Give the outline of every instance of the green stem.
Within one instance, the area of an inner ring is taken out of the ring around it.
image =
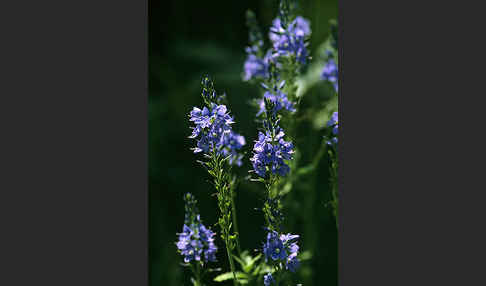
[[[276,272],[275,270],[276,276],[276,286],[279,286],[280,281],[281,277],[281,271],[280,273],[279,268],[277,268]]]
[[[230,249],[229,248],[229,243],[230,242],[226,241],[226,249],[230,265],[230,268],[233,274],[234,280],[234,285],[236,286],[237,284],[237,278],[236,276],[234,264]]]
[[[232,210],[232,214],[234,230],[236,234],[236,243],[238,254],[240,257],[241,255],[241,251],[239,239],[239,233],[237,221],[236,211],[235,204],[234,200],[235,194],[234,190],[236,185],[236,180],[233,180],[230,190],[231,200]]]
[[[334,154],[331,159],[332,161],[331,165],[332,187],[331,194],[332,192],[332,201],[333,213],[335,217],[336,226],[337,228],[339,227],[338,216],[338,178],[337,167],[338,169],[337,162],[337,154]]]
[[[197,273],[196,271],[197,282],[198,286],[201,286],[202,285],[201,281],[200,272],[200,266],[199,262],[196,262]]]
[[[202,286],[200,274],[200,267],[199,262],[196,261],[196,270],[194,267],[192,263],[190,263],[190,267],[192,272],[196,278],[196,286]]]
[[[222,237],[225,242],[226,250],[231,270],[234,277],[234,285],[236,286],[238,281],[236,279],[235,268],[232,255],[230,248],[231,238],[230,239],[231,223],[231,219],[230,217],[232,212],[230,204],[232,203],[232,188],[229,176],[225,171],[223,167],[224,161],[213,148],[211,162],[210,173],[214,178],[215,187],[218,193],[218,204],[221,214],[219,221],[222,233]]]

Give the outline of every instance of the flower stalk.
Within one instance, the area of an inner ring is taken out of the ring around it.
[[[230,187],[231,199],[232,214],[234,231],[236,238],[236,246],[238,253],[239,256],[241,256],[241,250],[239,238],[240,232],[239,234],[237,219],[236,209],[235,202],[236,192],[235,192],[237,184],[237,180],[236,176],[234,176],[231,181]]]
[[[234,285],[237,285],[237,281],[232,251],[235,247],[236,234],[231,234],[232,220],[231,221],[232,211],[232,196],[229,176],[230,170],[224,170],[224,164],[226,159],[213,150],[212,154],[208,163],[208,171],[214,180],[214,185],[217,192],[218,205],[220,212],[220,216],[218,223],[221,229],[221,237],[225,243],[230,268],[234,278]]]

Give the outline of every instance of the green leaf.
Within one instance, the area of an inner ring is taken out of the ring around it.
[[[235,255],[233,255],[234,259],[239,263],[240,263],[240,264],[242,267],[243,269],[246,265],[246,263],[240,259],[240,258]],[[247,272],[246,270],[245,272]]]
[[[299,259],[302,261],[308,260],[312,258],[312,256],[313,256],[311,251],[308,250],[303,252],[299,255]]]
[[[216,282],[220,282],[228,280],[232,280],[234,277],[232,272],[228,272],[221,274],[214,278],[213,280]],[[239,283],[246,284],[249,276],[246,274],[242,272],[235,272],[236,276]]]
[[[259,268],[259,274],[273,273],[275,272],[275,268],[273,267],[271,267],[263,263],[264,264],[260,264],[258,268]]]
[[[251,261],[247,264],[252,265],[261,258],[261,256],[263,255],[259,254],[258,255],[251,259]]]

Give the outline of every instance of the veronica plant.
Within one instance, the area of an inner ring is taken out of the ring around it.
[[[217,252],[217,248],[214,242],[214,237],[215,233],[213,232],[203,224],[196,206],[197,202],[193,195],[189,193],[184,195],[185,205],[185,218],[182,232],[178,234],[179,238],[178,242],[176,244],[179,252],[184,258],[184,265],[190,267],[194,276],[192,279],[194,286],[202,286],[202,279],[204,272],[206,263],[216,261],[215,253]]]
[[[288,175],[290,168],[287,163],[291,160],[294,152],[294,147],[292,142],[285,140],[285,132],[279,125],[279,117],[277,112],[276,105],[271,99],[265,98],[265,118],[263,121],[263,131],[260,131],[253,147],[253,157],[250,159],[253,166],[253,171],[260,178],[252,180],[263,182],[266,187],[266,200],[263,207],[263,211],[266,223],[265,229],[267,230],[267,240],[264,244],[262,249],[265,256],[265,262],[271,266],[264,278],[265,285],[278,284],[284,269],[295,271],[299,265],[299,261],[297,257],[298,247],[294,240],[300,236],[297,235],[281,234],[281,226],[283,219],[283,215],[281,211],[281,206],[279,188],[276,188],[279,179]]]
[[[295,15],[295,7],[291,6],[288,0],[281,0],[278,15],[278,17],[274,19],[272,27],[270,29],[269,36],[273,49],[273,55],[277,63],[278,75],[287,82],[285,91],[291,101],[297,100],[296,91],[297,91],[296,80],[300,73],[303,66],[307,64],[309,59],[309,55],[307,47],[308,45],[307,41],[311,34],[310,22],[303,17]]]
[[[295,137],[295,121],[294,114],[298,111],[299,100],[297,96],[297,78],[304,66],[308,63],[309,55],[307,42],[311,32],[309,21],[300,16],[295,15],[295,7],[291,6],[288,0],[281,0],[278,13],[268,34],[270,44],[268,49],[264,50],[265,44],[255,16],[251,11],[247,12],[247,23],[249,30],[249,45],[246,49],[248,56],[245,62],[243,80],[258,84],[262,87],[262,96],[254,101],[258,109],[256,116],[258,121],[271,123],[266,116],[266,111],[271,111],[272,116],[277,116],[290,137]],[[288,166],[282,165],[284,169],[278,171],[285,172]],[[276,127],[270,126],[264,134]],[[272,104],[272,108],[266,106],[267,101]]]
[[[273,24],[269,31],[270,48],[265,51],[264,48],[265,45],[254,13],[250,11],[247,12],[247,25],[249,29],[249,40],[250,46],[245,49],[248,55],[244,65],[244,80],[265,83],[264,87],[268,93],[270,86],[276,94],[275,85],[279,86],[278,91],[290,102],[296,100],[296,92],[297,88],[295,84],[296,79],[302,67],[307,64],[309,57],[307,46],[307,41],[311,33],[309,21],[300,16],[293,15],[293,10],[287,0],[281,0],[278,17],[273,20]],[[287,83],[285,85],[278,83],[280,79]],[[259,106],[261,106],[263,101],[259,100]]]
[[[299,235],[283,234],[281,227],[284,217],[282,213],[281,188],[282,183],[286,181],[291,170],[291,166],[296,166],[296,163],[290,164],[293,160],[296,149],[290,138],[295,137],[295,116],[300,100],[297,96],[297,79],[303,67],[308,63],[309,57],[307,41],[311,33],[309,21],[300,16],[296,15],[288,0],[281,0],[278,15],[274,20],[269,32],[270,48],[266,51],[255,17],[252,12],[247,12],[247,23],[249,30],[249,38],[250,46],[246,49],[248,56],[244,66],[244,75],[243,80],[259,84],[263,87],[262,97],[255,100],[258,111],[256,115],[257,119],[263,126],[254,145],[252,161],[253,171],[259,178],[252,180],[263,182],[266,188],[266,199],[262,209],[266,220],[267,239],[263,246],[263,251],[266,263],[270,265],[270,269],[263,278],[264,285],[278,285],[285,270],[295,271],[300,264],[297,256],[299,248],[296,241]],[[288,136],[284,130],[288,130]]]
[[[286,30],[280,26],[280,21],[275,20],[274,26],[278,25],[282,30],[272,30],[273,52],[274,59],[268,62],[268,73],[262,79],[262,86],[265,91],[262,99],[258,100],[259,110],[257,114],[263,126],[253,147],[253,156],[250,160],[253,166],[253,171],[259,178],[254,180],[262,182],[266,185],[266,200],[262,209],[265,217],[267,233],[267,240],[264,244],[262,249],[265,256],[265,262],[271,266],[264,278],[264,285],[279,284],[284,268],[295,271],[299,264],[297,256],[298,246],[294,241],[298,236],[281,234],[281,225],[283,218],[281,207],[279,188],[276,187],[280,178],[287,176],[290,171],[288,163],[293,158],[294,148],[293,143],[285,138],[284,129],[279,125],[283,112],[295,112],[295,105],[283,90],[286,80],[280,81],[280,71],[284,64],[278,59],[282,58],[291,59],[290,64],[302,54],[301,47],[287,47],[296,43],[292,42],[298,38],[292,30],[296,27],[290,27]]]
[[[206,167],[213,180],[214,186],[217,192],[218,205],[220,212],[218,223],[221,229],[221,237],[225,243],[228,258],[235,286],[237,282],[232,252],[239,243],[238,241],[237,232],[233,232],[232,228],[233,222],[236,227],[235,208],[233,191],[234,180],[231,174],[231,165],[241,165],[241,159],[243,155],[239,152],[245,144],[245,138],[232,130],[232,124],[235,122],[226,105],[221,104],[225,97],[217,96],[212,80],[208,76],[204,76],[202,80],[202,97],[205,104],[203,108],[194,107],[189,116],[190,121],[194,123],[193,131],[190,137],[196,140],[196,147],[193,148],[194,153],[203,153],[206,161],[198,161]]]

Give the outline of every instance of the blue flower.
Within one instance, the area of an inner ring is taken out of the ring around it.
[[[289,254],[290,253],[286,260],[286,269],[290,270],[291,272],[295,272],[300,265],[300,262],[297,257],[298,252],[299,248],[296,241],[295,240],[299,238],[299,235],[293,235],[289,233],[288,234],[284,234],[280,235],[280,238],[288,250]]]
[[[202,152],[207,153],[214,149],[219,150],[224,147],[224,143],[227,135],[231,132],[231,124],[234,123],[233,119],[229,114],[225,105],[217,105],[212,103],[210,108],[204,107],[202,110],[196,107],[194,107],[190,114],[190,120],[196,125],[193,129],[193,134],[188,138],[195,138],[200,137],[200,139],[197,143],[197,147],[194,149],[194,153]]]
[[[330,119],[327,123],[328,128],[330,126],[337,125],[338,123],[338,112],[336,111],[337,112],[333,112],[333,114],[332,114]]]
[[[323,69],[321,76],[322,79],[328,81],[333,84],[335,90],[338,91],[338,67],[333,59],[331,58],[326,64]]]
[[[273,173],[278,175],[281,176],[285,176],[290,172],[290,168],[281,158],[277,158],[276,163],[272,165],[272,167],[271,169]]]
[[[300,16],[297,16],[294,21],[293,23],[294,25],[294,29],[296,36],[305,37],[305,36],[309,36],[311,33],[310,25],[309,21],[304,18]]]
[[[292,143],[282,139],[285,134],[281,128],[277,127],[275,131],[276,135],[272,137],[273,132],[267,131],[265,132],[267,133],[259,132],[258,139],[255,143],[253,149],[254,153],[252,158],[249,160],[252,162],[254,171],[261,177],[265,177],[268,170],[269,171],[280,176],[284,176],[288,174],[290,170],[289,166],[285,162],[284,160],[291,160],[294,152]]]
[[[233,132],[231,125],[234,121],[233,117],[229,115],[229,111],[225,105],[215,103],[212,100],[220,101],[221,97],[216,99],[214,96],[204,95],[213,93],[212,83],[206,83],[206,77],[203,81],[203,98],[208,106],[205,106],[201,109],[197,107],[193,108],[189,115],[189,121],[193,122],[195,126],[192,129],[192,134],[188,137],[196,140],[196,147],[191,149],[196,153],[202,152],[208,154],[214,151],[225,156],[229,156],[229,163],[240,166],[243,155],[237,152],[246,144],[244,137],[237,133]]]
[[[245,72],[244,81],[247,81],[254,77],[266,77],[268,71],[268,67],[265,65],[264,61],[253,54],[249,54],[244,64],[244,70]]]
[[[279,237],[277,232],[273,231],[270,231],[267,235],[267,240],[263,247],[263,251],[265,256],[268,261],[270,259],[275,260],[279,260],[284,261],[287,257],[287,253],[285,249],[284,245],[282,241]]]
[[[207,247],[204,251],[206,261],[216,261],[216,257],[215,254],[217,250],[217,248],[214,243],[214,238],[212,237],[216,234],[209,229],[208,229],[201,223],[199,226],[200,239],[204,242],[206,243]]]
[[[229,160],[229,164],[236,164],[237,166],[241,166],[242,162],[243,154],[238,153],[238,149],[239,151],[246,143],[245,138],[241,135],[237,134],[232,131],[225,138],[225,140],[224,145],[227,147],[222,149],[222,153],[226,156],[230,155]]]
[[[296,36],[301,37],[305,37],[310,36],[311,32],[310,25],[309,21],[304,18],[298,15],[286,30],[293,32]],[[281,35],[286,33],[286,31],[282,25],[280,18],[275,18],[270,29],[269,37],[272,42],[278,41]]]
[[[293,243],[294,241],[295,240],[299,238],[299,235],[293,235],[289,233],[287,234],[281,234],[280,236],[280,240],[282,240],[282,242],[286,244],[289,243]],[[292,253],[298,251],[298,246],[295,244],[292,249]]]
[[[275,281],[271,273],[267,273],[269,274],[264,275],[264,285],[267,286],[271,286],[269,285],[275,284]]]
[[[291,272],[295,272],[300,265],[300,261],[297,257],[299,248],[296,241],[299,237],[298,235],[286,234],[281,234],[280,237],[276,231],[269,231],[267,235],[267,240],[264,244],[263,248],[263,252],[267,261],[269,260],[279,262],[284,262],[287,270],[288,268]]]
[[[246,51],[248,55],[246,60],[244,64],[244,76],[243,80],[248,81],[253,78],[259,78],[264,79],[270,77],[269,70],[270,63],[272,60],[272,53],[269,49],[263,58],[257,56],[257,51],[253,48],[247,48]]]
[[[272,111],[275,115],[279,110],[285,109],[291,112],[295,112],[294,103],[288,99],[286,94],[281,90],[285,84],[285,81],[281,81],[278,85],[274,85],[272,89],[263,84],[261,85],[267,90],[264,94],[264,98],[271,102],[273,106]],[[266,111],[265,101],[262,99],[258,102],[259,106],[259,112],[255,115],[258,116]]]
[[[185,195],[186,205],[186,209],[185,222],[182,233],[179,233],[179,239],[176,244],[179,251],[184,257],[184,262],[188,263],[192,261],[206,262],[210,261],[215,262],[216,258],[215,254],[217,250],[214,240],[215,233],[203,225],[199,214],[195,214],[197,211],[195,198],[189,193]]]
[[[296,272],[296,271],[300,265],[300,262],[298,258],[296,253],[290,254],[286,262],[286,269],[287,269],[292,272]]]
[[[311,32],[310,26],[308,21],[302,17],[298,16],[286,27],[283,26],[279,18],[274,19],[272,27],[270,29],[269,37],[273,44],[273,47],[275,51],[274,57],[287,56],[294,55],[299,63],[306,64],[308,57],[307,44],[305,41]]]
[[[329,121],[326,123],[327,127],[332,127],[332,135],[333,135],[327,142],[328,145],[334,145],[338,143],[338,137],[337,139],[338,133],[338,112],[334,112],[331,117]]]

